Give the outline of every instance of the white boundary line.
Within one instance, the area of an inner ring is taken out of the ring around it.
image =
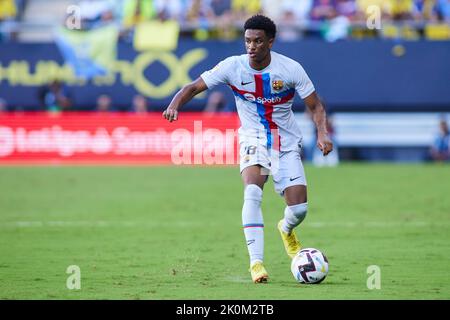
[[[187,221],[165,222],[137,221],[106,221],[102,220],[96,221],[85,220],[83,221],[12,221],[0,222],[0,228],[40,228],[44,227],[67,228],[91,227],[98,228],[108,228],[112,227],[127,228],[134,228],[138,227],[151,228],[169,227],[178,228],[205,227],[216,227],[223,226],[223,224],[208,222],[197,222]],[[313,222],[305,223],[303,227],[312,228],[382,228],[415,227],[449,227],[450,223],[442,221],[438,222],[416,221],[405,222],[397,221],[393,222],[383,221],[373,221],[369,222]],[[237,227],[241,225],[232,223]]]

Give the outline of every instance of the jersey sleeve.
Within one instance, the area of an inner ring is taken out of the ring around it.
[[[312,93],[315,91],[314,85],[308,76],[306,72],[300,64],[297,64],[296,68],[296,72],[292,73],[294,74],[294,81],[295,89],[301,98],[303,99],[307,97]]]
[[[203,72],[200,76],[203,80],[209,89],[213,88],[219,84],[225,83],[229,83],[230,73],[233,68],[234,60],[232,56],[218,63],[215,67],[210,70]]]

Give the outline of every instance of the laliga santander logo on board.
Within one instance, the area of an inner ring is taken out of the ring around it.
[[[237,141],[239,121],[236,114],[207,116],[202,113],[185,114],[177,123],[171,124],[164,121],[159,114],[137,115],[117,114],[101,115],[82,113],[55,115],[38,113],[30,115],[0,115],[0,164],[16,163],[164,163],[177,165],[188,164],[222,164],[233,165],[238,163]]]
[[[177,122],[171,124],[163,120],[159,113],[143,115],[129,114],[109,114],[73,113],[58,115],[49,115],[44,112],[22,115],[0,115],[0,165],[17,163],[28,164],[40,163],[45,164],[100,163],[129,164],[217,165],[235,165],[239,163],[240,157],[238,145],[238,135],[239,119],[236,114],[208,115],[201,113],[186,113]],[[273,151],[271,173],[275,173],[277,157]],[[267,134],[266,129],[256,129],[253,136],[263,136]],[[272,136],[277,135],[274,130]]]
[[[102,155],[109,154],[122,155],[157,154],[159,155],[170,154],[172,146],[171,133],[163,129],[158,129],[155,131],[144,132],[134,131],[127,127],[116,127],[110,133],[104,127],[98,127],[92,132],[81,127],[76,129],[63,129],[61,126],[55,125],[50,127],[34,128],[32,129],[24,127],[13,128],[0,126],[0,158],[21,154],[44,154],[53,153],[62,158],[67,158],[79,154],[91,153],[95,155]]]

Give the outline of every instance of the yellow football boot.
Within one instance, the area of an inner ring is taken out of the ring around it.
[[[294,231],[293,231],[289,234],[283,231],[281,227],[282,225],[283,220],[280,220],[278,224],[278,229],[280,233],[286,252],[291,259],[295,257],[295,256],[301,249],[301,245]]]
[[[250,269],[252,279],[254,283],[267,283],[268,279],[268,274],[265,268],[262,263],[263,262],[257,262],[253,264]]]

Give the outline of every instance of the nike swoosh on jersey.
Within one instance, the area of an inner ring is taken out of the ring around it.
[[[293,181],[300,178],[302,176],[296,176],[298,177],[290,178],[290,181]]]
[[[252,83],[252,81],[248,82],[242,82],[241,80],[241,84],[242,86],[247,85],[251,83]]]

